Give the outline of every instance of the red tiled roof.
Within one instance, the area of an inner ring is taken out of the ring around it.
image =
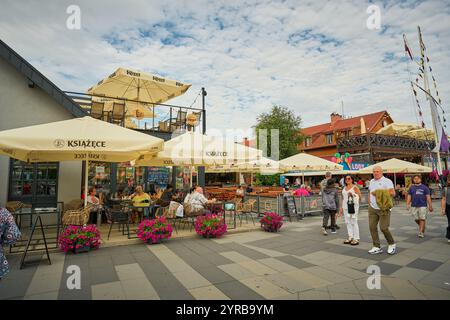
[[[357,116],[350,118],[339,120],[336,121],[332,127],[331,122],[305,128],[302,129],[302,133],[307,136],[313,136],[313,135],[327,132],[338,131],[346,129],[350,129],[354,127],[360,127],[360,118],[363,118],[365,122],[367,132],[370,132],[383,115],[388,113],[386,111],[383,111],[365,115]]]

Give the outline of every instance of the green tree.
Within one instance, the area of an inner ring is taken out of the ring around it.
[[[259,132],[263,129],[267,130],[267,154],[272,156],[271,143],[271,134],[273,134],[272,130],[276,129],[279,130],[279,156],[280,160],[298,153],[298,145],[303,141],[303,137],[300,132],[301,126],[301,117],[294,114],[294,112],[285,107],[277,106],[273,106],[270,112],[260,114],[257,118],[256,131],[258,147],[262,147],[259,140]]]
[[[264,129],[267,130],[267,155],[272,156],[271,136],[273,129],[278,129],[279,139],[279,156],[280,160],[298,153],[298,145],[303,141],[303,137],[300,132],[301,126],[301,117],[294,114],[294,112],[285,107],[277,106],[273,106],[270,112],[260,114],[257,118],[256,131],[258,147],[259,148],[263,147],[259,140],[259,132]],[[273,175],[266,175],[256,174],[256,185],[268,185],[279,184],[279,174]]]

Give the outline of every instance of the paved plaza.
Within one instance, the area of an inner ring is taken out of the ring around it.
[[[58,253],[51,254],[52,266],[44,260],[18,271],[20,256],[10,255],[11,272],[0,284],[0,299],[233,299],[450,299],[450,246],[444,236],[447,219],[435,213],[429,218],[427,231],[425,239],[418,238],[414,221],[403,206],[393,208],[391,229],[398,244],[398,253],[393,256],[386,254],[371,256],[367,252],[371,247],[366,208],[360,214],[361,243],[357,248],[342,244],[346,231],[342,219],[337,220],[341,228],[337,234],[320,235],[321,216],[307,217],[302,221],[286,223],[279,234],[254,231],[228,235],[216,240],[198,238],[170,240],[158,245],[136,244],[103,248],[86,254],[77,255]],[[367,289],[367,268],[372,265],[379,266],[382,274],[381,289]],[[81,270],[81,289],[68,290],[66,282],[69,275],[66,271],[70,265],[78,265]],[[435,202],[434,207],[439,209],[439,204]],[[381,235],[385,250],[386,243]]]

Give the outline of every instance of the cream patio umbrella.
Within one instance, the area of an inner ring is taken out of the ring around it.
[[[185,93],[191,85],[182,83],[178,81],[168,79],[151,74],[131,69],[118,68],[115,72],[99,82],[94,86],[88,89],[88,94],[105,97],[94,97],[94,100],[105,102],[105,109],[111,108],[114,98],[123,98],[136,101],[126,101],[127,115],[133,117],[137,114],[144,112],[143,118],[153,118],[152,103],[162,103]]]
[[[0,131],[0,154],[27,162],[65,161],[78,160],[85,161],[87,169],[89,161],[122,162],[134,160],[142,155],[158,152],[162,149],[164,140],[154,137],[86,116],[86,117],[8,130]],[[87,192],[88,174],[85,174],[85,196]]]
[[[255,160],[244,162],[240,162],[227,164],[213,167],[209,168],[210,172],[235,172],[271,174],[275,174],[284,171],[283,166],[277,161],[264,157],[262,157]]]
[[[419,129],[421,127],[417,125],[409,123],[398,123],[394,122],[380,129],[376,132],[376,134],[380,134],[397,136],[401,136],[405,134],[407,132],[411,130]]]
[[[360,124],[361,130],[360,128],[360,133],[363,134],[367,133],[367,131],[365,121],[363,117],[361,117],[360,120]]]
[[[297,154],[279,161],[285,170],[294,171],[298,171],[302,173],[302,181],[304,184],[304,173],[308,171],[339,171],[343,170],[343,166],[316,156],[304,153],[299,153]]]
[[[135,163],[136,166],[179,166],[183,165],[194,166],[208,166],[221,165],[241,161],[247,161],[257,159],[261,156],[262,151],[236,143],[230,140],[215,136],[209,136],[193,132],[187,132],[176,137],[166,142],[164,146],[164,150],[152,155],[145,155],[139,158]]]
[[[381,162],[375,164],[359,170],[359,173],[364,174],[368,174],[372,173],[374,167],[379,166],[383,169],[383,172],[388,173],[394,173],[394,186],[396,183],[396,173],[428,173],[432,172],[432,168],[424,166],[410,162],[393,158],[388,160]]]

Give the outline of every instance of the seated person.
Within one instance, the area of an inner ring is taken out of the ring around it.
[[[188,203],[186,205],[188,208],[187,212],[191,215],[198,215],[202,214],[209,213],[207,209],[206,205],[210,203],[215,203],[217,199],[213,199],[209,200],[204,196],[202,187],[198,186],[197,185],[194,192],[190,195]]]
[[[166,207],[169,206],[171,199],[172,201],[173,190],[173,186],[169,184],[168,184],[166,189],[164,191],[161,196],[157,201],[156,203],[162,207]]]
[[[88,223],[91,224],[96,224],[97,222],[97,215],[101,212],[103,208],[102,204],[100,200],[96,195],[96,188],[91,186],[88,190],[87,201],[88,204],[92,205],[92,208],[90,212],[90,215]]]
[[[150,196],[146,193],[143,190],[142,186],[137,186],[135,190],[135,193],[131,195],[131,199],[133,204],[134,209],[133,210],[134,212],[131,220],[134,223],[136,219],[136,216],[139,216],[142,221],[142,216],[145,208],[148,208],[150,205]],[[147,211],[145,215],[146,216],[148,216]],[[141,207],[143,208],[138,208]]]
[[[241,185],[237,188],[236,193],[236,198],[241,199],[245,198],[244,197],[244,189],[242,185]]]
[[[183,191],[179,189],[177,189],[177,191],[176,189],[172,195],[171,201],[177,202],[181,204],[183,201]]]
[[[248,194],[253,192],[253,187],[250,185],[248,185],[246,189],[246,193]]]

